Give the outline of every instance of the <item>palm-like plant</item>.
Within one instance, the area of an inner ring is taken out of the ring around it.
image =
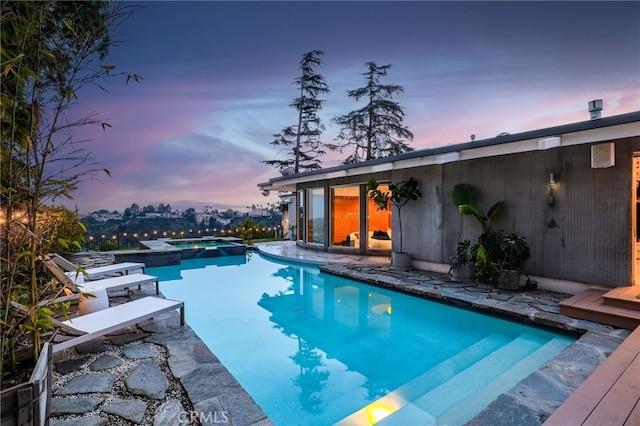
[[[476,206],[478,198],[477,190],[470,184],[459,184],[454,187],[452,194],[453,202],[459,208],[460,213],[473,216],[478,220],[482,228],[482,233],[487,235],[491,230],[491,221],[504,207],[504,201],[499,201],[490,207],[486,214],[485,214]]]

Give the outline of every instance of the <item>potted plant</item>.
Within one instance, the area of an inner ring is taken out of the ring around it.
[[[491,226],[492,220],[504,207],[504,201],[499,201],[489,208],[486,214],[481,211],[476,205],[477,204],[478,196],[476,189],[472,185],[463,183],[455,185],[452,194],[453,202],[458,208],[459,212],[465,215],[471,215],[477,219],[481,226],[483,235],[491,232]]]
[[[459,241],[456,251],[456,255],[451,257],[450,264],[450,274],[453,280],[458,281],[474,281],[474,269],[477,247],[476,243],[472,245],[470,240]]]
[[[380,191],[379,184],[373,177],[368,181],[367,188],[369,198],[373,199],[379,210],[384,210],[389,208],[389,201],[396,207],[398,214],[399,236],[399,252],[392,251],[392,269],[406,270],[410,269],[411,263],[411,254],[403,252],[403,240],[402,217],[401,210],[409,201],[416,200],[422,196],[421,192],[418,188],[418,182],[412,177],[405,181],[389,184],[389,191]]]
[[[488,284],[500,288],[511,290],[515,290],[519,289],[520,267],[523,261],[529,257],[529,248],[524,237],[521,237],[513,233],[505,235],[503,230],[492,232],[481,235],[476,254],[476,261],[474,271],[476,280],[481,283]]]
[[[476,255],[476,261],[474,265],[474,275],[476,282],[483,284],[487,284],[498,288],[501,284],[502,279],[499,267],[497,265],[491,258],[485,246],[480,243],[477,248]]]
[[[514,233],[504,235],[500,244],[500,251],[503,257],[500,261],[501,277],[501,287],[507,289],[517,290],[519,286],[520,269],[521,265],[529,256],[529,248],[524,237],[519,236]]]

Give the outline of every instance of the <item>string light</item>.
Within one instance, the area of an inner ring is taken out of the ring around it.
[[[283,227],[279,224],[274,226],[264,227],[231,226],[229,229],[207,228],[196,230],[200,237],[205,234],[213,233],[212,237],[216,235],[243,236],[250,238],[257,238],[266,237],[260,233],[274,231],[274,236],[277,237],[277,231]],[[138,239],[139,235],[143,238],[148,238],[151,236],[156,238],[160,235],[166,238],[170,233],[172,237],[180,236],[184,238],[187,231],[164,231],[153,230],[152,231],[140,233],[142,234],[125,232],[107,237],[104,233],[98,237],[92,236],[87,236],[87,240],[93,244],[97,242],[99,237],[103,240],[109,240],[117,241],[118,245],[123,244],[127,246],[138,243],[127,239],[132,238]],[[0,224],[5,219],[0,210]],[[193,234],[197,233],[193,229],[189,229],[188,233]],[[124,242],[121,238],[125,238]],[[238,234],[245,233],[242,235]]]

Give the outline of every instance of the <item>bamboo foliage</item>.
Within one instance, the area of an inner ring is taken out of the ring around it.
[[[86,86],[103,87],[99,84],[108,77],[125,74],[114,73],[112,66],[100,64],[115,43],[111,36],[111,30],[133,12],[130,6],[103,1],[69,2],[43,1],[8,1],[0,3],[1,55],[0,67],[1,85],[1,151],[0,268],[1,276],[0,311],[2,365],[0,372],[4,381],[6,374],[16,370],[15,349],[22,345],[31,346],[35,361],[41,346],[41,335],[48,327],[49,307],[38,305],[42,293],[51,289],[51,284],[37,266],[37,258],[55,243],[66,245],[74,244],[59,238],[60,216],[56,216],[50,206],[61,198],[70,198],[81,180],[98,175],[101,171],[85,146],[86,140],[78,140],[74,131],[81,126],[102,124],[93,113],[75,120],[70,113],[77,103],[79,90]],[[13,299],[29,307],[29,315],[18,315],[9,308]],[[140,80],[140,76],[132,75],[129,79]]]

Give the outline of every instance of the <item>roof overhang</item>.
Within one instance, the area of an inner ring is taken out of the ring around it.
[[[631,113],[533,131],[470,142],[414,151],[400,155],[376,159],[368,161],[273,178],[266,182],[257,185],[262,191],[295,191],[298,184],[352,176],[372,175],[381,172],[483,158],[540,150],[553,149],[558,147],[593,143],[630,137],[640,136],[640,111]]]

